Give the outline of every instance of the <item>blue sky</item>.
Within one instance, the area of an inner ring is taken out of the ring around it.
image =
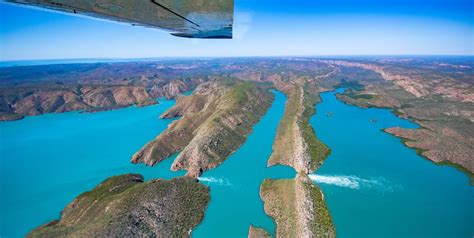
[[[235,0],[234,40],[195,40],[174,37],[163,31],[73,15],[22,7],[0,2],[0,60],[62,59],[81,58],[125,58],[203,56],[273,56],[296,55],[424,55],[474,55],[474,11],[473,0],[363,0],[357,1],[339,0]]]

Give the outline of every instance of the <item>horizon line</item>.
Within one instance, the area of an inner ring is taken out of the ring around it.
[[[53,61],[76,60],[142,60],[165,59],[208,59],[231,58],[277,58],[300,57],[307,57],[311,58],[324,57],[474,57],[474,54],[469,55],[467,54],[329,54],[325,55],[262,55],[235,56],[168,56],[146,57],[96,57],[74,58],[59,58],[17,59],[8,59],[6,60],[0,59],[0,63],[14,62],[37,61]]]

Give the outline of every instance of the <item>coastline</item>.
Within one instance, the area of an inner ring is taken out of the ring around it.
[[[455,162],[447,160],[439,161],[435,161],[422,153],[430,150],[414,146],[410,146],[406,143],[411,142],[416,142],[416,140],[407,139],[400,135],[400,136],[393,133],[388,132],[389,128],[384,128],[380,130],[384,131],[383,132],[400,139],[401,143],[408,148],[413,149],[421,157],[439,166],[448,166],[453,167],[461,172],[465,174],[468,179],[471,186],[474,186],[474,172],[469,170],[463,166]],[[340,98],[341,93],[335,93],[336,99],[345,104],[365,109],[373,108],[378,109],[382,109],[390,111],[394,115],[402,119],[407,120],[417,125],[419,128],[409,128],[412,130],[420,130],[422,129],[429,130],[429,129],[421,125],[418,119],[402,113],[397,110],[397,108],[389,107],[379,107],[375,105],[369,103],[363,104],[352,103],[344,99]],[[335,91],[341,88],[336,88],[330,92]],[[405,127],[401,129],[406,129]]]

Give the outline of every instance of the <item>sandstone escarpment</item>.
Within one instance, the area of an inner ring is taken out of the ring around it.
[[[288,179],[276,180],[266,179],[262,184],[260,190],[260,195],[264,203],[265,212],[275,220],[277,226],[276,231],[276,237],[335,237],[335,230],[328,210],[324,201],[324,197],[320,189],[315,185],[312,182],[306,174],[301,173],[294,179]]]
[[[210,200],[209,188],[188,178],[177,178],[170,180],[152,180],[144,183],[142,175],[132,174],[112,177],[106,180],[91,191],[81,194],[63,210],[60,219],[49,223],[33,230],[27,237],[188,237],[194,227],[200,223],[204,216],[204,212]]]
[[[143,87],[128,86],[108,87],[92,87],[82,87],[80,90],[83,100],[89,105],[93,107],[105,107],[113,105],[122,105],[124,106],[142,102],[152,99],[151,97]]]
[[[136,104],[141,106],[155,104],[156,102],[148,93],[145,88],[138,86],[97,86],[51,85],[47,87],[41,87],[34,89],[29,87],[12,90],[2,89],[0,92],[3,93],[0,99],[0,119],[5,120],[20,119],[25,116],[49,113],[58,113],[71,111],[84,110],[98,111],[113,108],[128,106]]]
[[[472,85],[457,81],[453,78],[432,73],[426,70],[407,70],[403,68],[393,67],[394,66],[372,63],[337,60],[324,60],[322,61],[332,65],[337,65],[349,67],[356,67],[374,71],[380,74],[384,80],[390,81],[417,97],[424,97],[438,94],[448,99],[464,102],[474,102],[474,93],[472,89]],[[426,75],[429,75],[429,80],[427,80]]]
[[[83,110],[89,107],[82,101],[80,96],[73,92],[64,90],[60,90],[56,91],[46,92],[41,92],[34,93],[30,95],[20,99],[11,105],[14,113],[21,115],[38,115],[46,113],[59,112],[71,111],[76,110]]]
[[[132,163],[145,163],[149,165],[153,165],[165,159],[176,152],[180,152],[172,165],[172,170],[188,170],[188,176],[195,177],[199,176],[203,171],[214,168],[220,164],[244,142],[247,136],[251,131],[254,124],[258,122],[269,107],[273,98],[271,93],[260,88],[252,82],[228,81],[214,81],[200,85],[191,96],[183,97],[178,97],[176,105],[161,116],[167,118],[181,116],[183,117],[175,121],[162,133],[154,140],[148,143],[132,157]]]
[[[158,98],[162,97],[167,98],[173,98],[180,94],[193,90],[195,88],[201,83],[205,82],[205,80],[201,78],[191,78],[189,79],[176,79],[166,83],[161,83],[153,84],[149,90],[149,92],[153,97]]]

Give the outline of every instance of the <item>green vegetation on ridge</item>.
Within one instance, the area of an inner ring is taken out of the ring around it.
[[[27,237],[129,237],[133,236],[148,237],[188,237],[192,229],[201,222],[204,216],[204,212],[210,200],[209,188],[188,178],[177,178],[170,180],[153,180],[144,182],[142,175],[128,174],[109,178],[92,190],[80,195],[63,210],[60,220],[54,221],[33,230]]]

